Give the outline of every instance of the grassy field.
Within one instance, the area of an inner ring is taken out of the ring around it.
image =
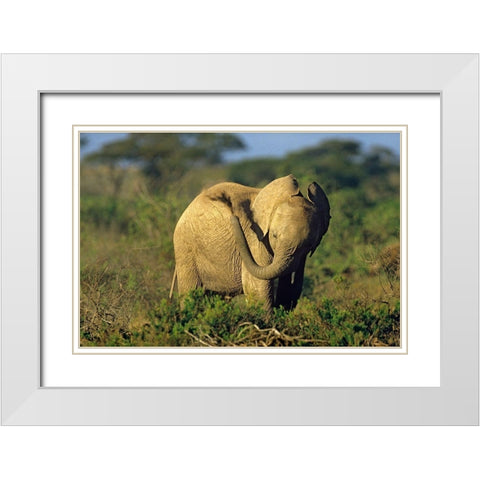
[[[315,156],[299,152],[280,160],[266,159],[251,162],[191,168],[170,182],[167,178],[155,186],[138,167],[81,163],[81,306],[80,325],[82,346],[264,346],[398,346],[400,337],[399,254],[399,165],[380,157],[351,155],[348,150],[334,145]],[[172,235],[176,222],[187,205],[204,188],[222,181],[236,181],[253,186],[261,186],[286,173],[294,173],[303,191],[313,179],[321,184],[329,197],[332,218],[329,230],[315,254],[307,260],[303,293],[297,308],[290,313],[278,308],[268,321],[259,305],[247,304],[241,296],[233,299],[205,295],[200,291],[191,292],[181,308],[177,297],[168,299],[174,268]]]

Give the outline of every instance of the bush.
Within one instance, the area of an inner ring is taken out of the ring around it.
[[[260,306],[230,299],[225,299],[217,295],[207,295],[200,289],[187,294],[182,308],[177,300],[162,299],[150,314],[150,320],[135,329],[116,321],[114,304],[108,308],[101,301],[96,305],[95,316],[87,309],[82,311],[82,323],[83,327],[82,346],[129,346],[134,344],[144,346],[197,347],[301,347],[398,346],[400,313],[398,304],[392,308],[386,305],[366,305],[356,302],[353,309],[346,310],[336,306],[330,299],[324,299],[318,304],[306,298],[301,299],[295,311],[287,312],[282,308],[276,309],[269,318]]]

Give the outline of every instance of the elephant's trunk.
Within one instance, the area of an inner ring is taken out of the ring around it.
[[[276,254],[271,264],[264,266],[258,265],[254,259],[251,253],[239,221],[236,216],[232,215],[231,220],[234,235],[237,247],[239,249],[242,260],[249,273],[258,279],[267,280],[271,280],[279,277],[285,273],[292,264],[294,259],[293,256],[289,257],[286,261]]]

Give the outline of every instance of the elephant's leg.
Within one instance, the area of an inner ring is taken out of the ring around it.
[[[296,271],[292,274],[288,274],[279,278],[276,294],[275,305],[277,307],[282,306],[287,310],[292,310],[296,306],[302,291],[304,275],[304,271],[306,258],[305,256],[301,261]]]
[[[242,271],[242,278],[243,290],[247,298],[253,301],[261,303],[263,307],[268,314],[272,313],[273,303],[273,280],[262,280],[254,277],[246,271]]]
[[[184,295],[190,291],[201,287],[201,281],[196,268],[192,262],[177,262],[176,268],[177,274],[177,281],[178,291],[181,296]]]

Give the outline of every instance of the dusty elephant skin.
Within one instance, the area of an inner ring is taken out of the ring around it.
[[[192,289],[199,288],[232,296],[244,293],[247,297],[263,302],[265,310],[269,311],[275,306],[283,306],[287,311],[295,307],[302,291],[304,268],[307,255],[313,253],[328,229],[330,218],[330,207],[326,195],[317,183],[309,184],[307,198],[301,194],[297,181],[292,174],[273,181],[262,189],[253,188],[234,183],[220,183],[204,191],[194,199],[184,212],[178,222],[174,234],[174,245],[176,265],[176,277],[179,294],[183,295]],[[278,286],[274,293],[274,281],[278,277]]]

